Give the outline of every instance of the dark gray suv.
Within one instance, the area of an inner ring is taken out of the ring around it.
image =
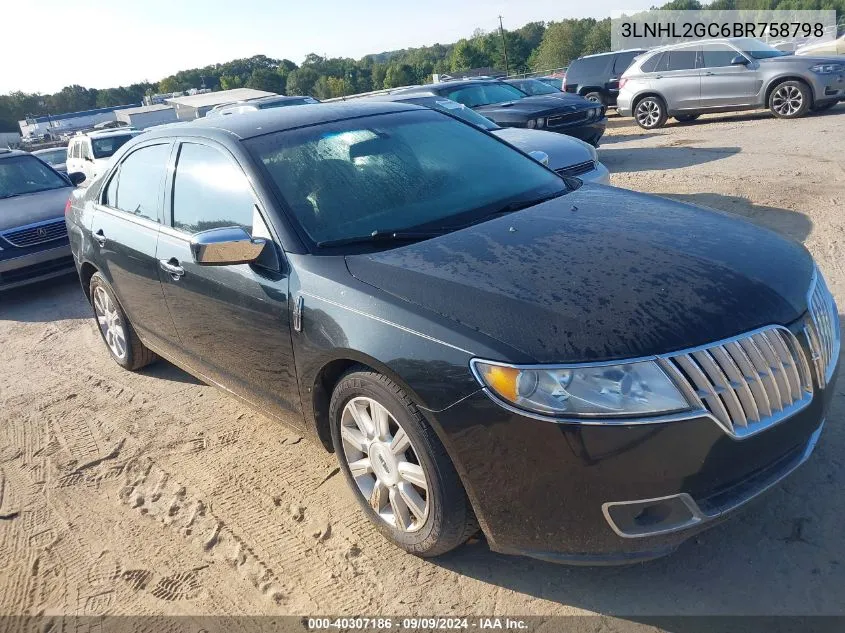
[[[620,116],[633,116],[639,125],[646,129],[660,128],[670,115],[682,122],[691,121],[701,114],[767,108],[778,118],[798,118],[811,110],[822,111],[845,99],[845,58],[797,56],[783,52],[755,39],[737,38],[686,43],[657,48],[637,58],[621,79],[617,107]]]

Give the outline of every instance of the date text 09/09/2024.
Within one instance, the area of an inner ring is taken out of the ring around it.
[[[351,630],[374,631],[395,629],[413,631],[448,630],[519,630],[523,631],[528,630],[529,624],[524,619],[503,617],[406,617],[402,618],[380,617],[339,617],[335,618],[321,617],[307,619],[307,629],[311,631],[326,630]]]
[[[622,22],[621,27],[621,36],[627,38],[760,38],[768,36],[773,37],[822,37],[825,33],[825,25],[820,22],[739,22],[713,23],[673,22]]]

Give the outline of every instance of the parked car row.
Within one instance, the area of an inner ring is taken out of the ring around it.
[[[618,114],[634,117],[638,125],[646,130],[660,128],[670,116],[681,122],[691,121],[703,114],[767,108],[778,118],[790,119],[800,117],[811,111],[825,111],[845,99],[845,58],[836,55],[838,43],[806,47],[794,55],[748,37],[677,44],[648,50],[631,50],[585,56],[571,63],[564,81],[564,89],[609,106],[617,106]]]
[[[836,380],[840,343],[838,307],[805,248],[745,221],[694,206],[561,176],[506,143],[509,134],[536,130],[489,129],[471,108],[446,99],[437,85],[434,92],[403,90],[390,98],[270,109],[150,130],[122,145],[99,179],[72,194],[66,217],[73,259],[106,349],[116,363],[133,372],[162,357],[308,435],[337,456],[339,467],[362,512],[392,543],[419,556],[437,556],[460,545],[481,528],[495,551],[571,563],[627,563],[661,556],[784,479],[810,457],[820,437]],[[505,83],[451,84],[452,89],[500,90]]]

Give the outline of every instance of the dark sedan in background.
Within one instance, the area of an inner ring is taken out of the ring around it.
[[[503,127],[519,127],[533,129],[540,129],[567,134],[597,146],[606,128],[606,119],[603,106],[590,102],[579,96],[558,92],[554,95],[530,96],[513,85],[497,80],[476,79],[444,82],[415,87],[403,90],[397,90],[394,94],[428,93],[443,96],[473,109]]]
[[[837,306],[805,248],[727,214],[560,176],[488,133],[431,109],[405,104],[356,102],[283,108],[150,130],[121,148],[104,176],[74,195],[66,220],[80,279],[112,358],[129,371],[145,366],[159,355],[305,432],[333,451],[362,511],[393,543],[416,555],[437,556],[461,544],[481,526],[493,550],[570,563],[630,562],[660,556],[783,479],[809,458],[819,438],[834,390],[840,343]]]
[[[69,179],[61,175],[44,162],[26,152],[0,149],[0,291],[65,274],[75,269],[68,242],[64,214],[73,185]]]

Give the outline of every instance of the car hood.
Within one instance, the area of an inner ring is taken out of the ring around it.
[[[569,136],[552,132],[521,128],[504,128],[491,131],[496,136],[526,152],[538,150],[546,153],[549,157],[549,168],[555,170],[592,160],[592,155],[588,144]]]
[[[73,188],[69,186],[63,188],[27,194],[10,198],[0,199],[0,232],[19,227],[55,218],[61,218],[64,214],[65,205]]]
[[[813,260],[802,246],[733,216],[656,197],[595,185],[586,185],[575,192],[525,210],[426,241],[377,253],[346,256],[348,270],[357,279],[507,344],[539,362],[572,362],[632,358],[671,352],[731,337],[772,323],[787,324],[802,316],[813,271]]]
[[[596,105],[577,95],[566,93],[561,93],[561,97],[549,95],[530,96],[518,100],[476,107],[475,110],[486,115],[497,116],[513,115],[517,113],[524,114],[525,116],[542,114],[553,111],[571,112],[594,106]]]

